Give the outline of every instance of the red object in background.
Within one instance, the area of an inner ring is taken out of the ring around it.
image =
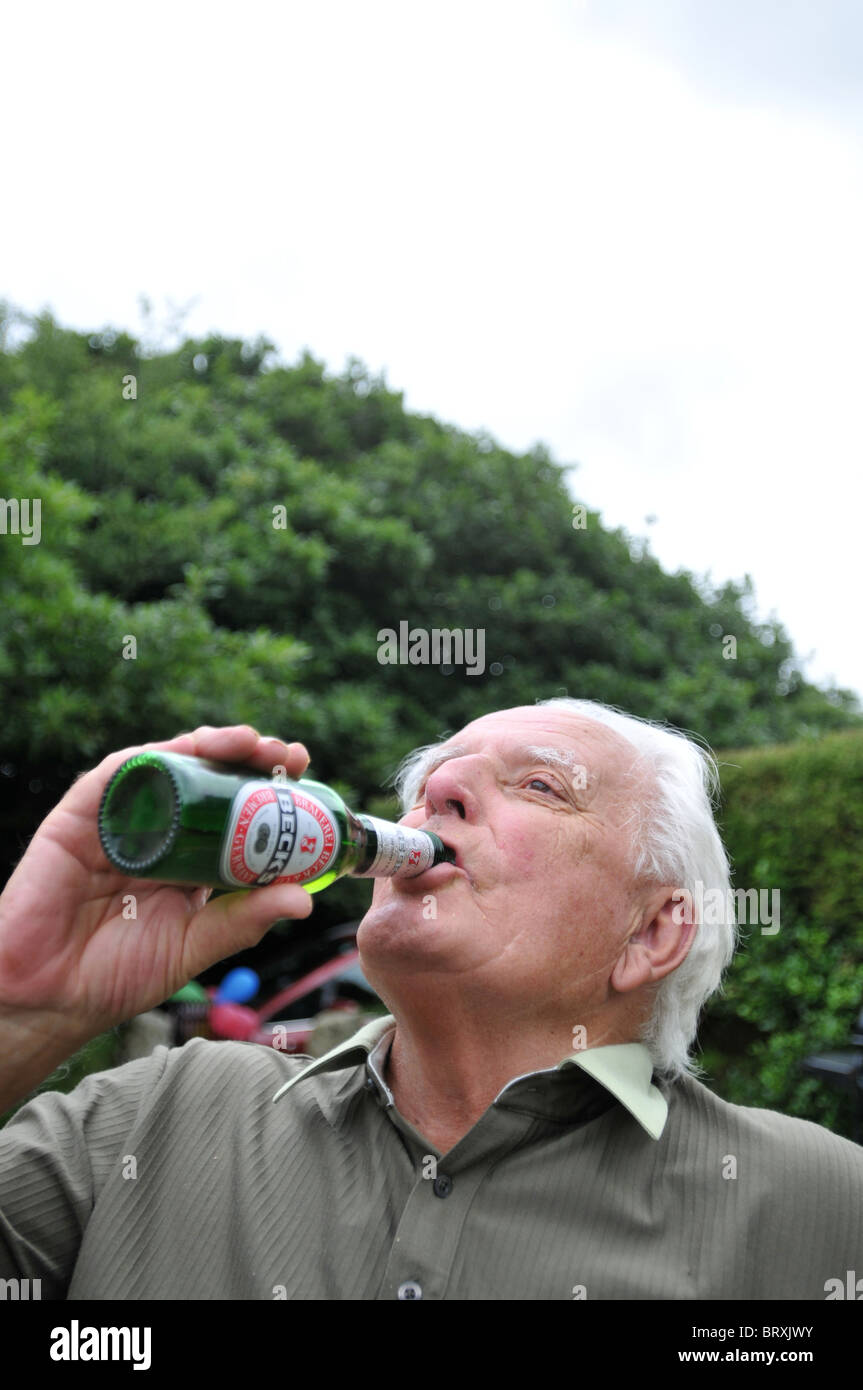
[[[346,969],[359,961],[359,951],[355,949],[337,957],[313,970],[271,998],[256,1014],[259,1025],[263,1025],[273,1014],[318,989],[325,983],[340,976]]]
[[[314,969],[274,996],[257,1010],[234,1002],[211,1002],[208,1012],[209,1032],[214,1039],[249,1041],[288,1053],[304,1052],[315,1026],[316,1019],[300,1019],[273,1023],[267,1021],[279,1010],[316,991],[330,981],[336,979],[359,960],[359,952],[355,948]],[[360,1012],[356,1001],[336,998],[329,1008]],[[217,987],[209,987],[211,1001],[217,993]]]
[[[247,1041],[259,1030],[259,1021],[257,1013],[247,1006],[229,1002],[211,1004],[209,1015],[209,1023],[214,1038]]]

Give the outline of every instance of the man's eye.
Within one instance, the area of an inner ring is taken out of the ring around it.
[[[542,778],[536,777],[530,779],[527,784],[530,788],[538,786],[558,796],[562,795],[560,788],[555,784],[549,782]]]

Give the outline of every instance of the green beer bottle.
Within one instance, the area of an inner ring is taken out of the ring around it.
[[[455,855],[436,835],[369,816],[353,814],[333,788],[312,780],[269,779],[256,770],[175,753],[146,751],[129,758],[114,774],[103,794],[97,819],[101,844],[110,862],[127,875],[165,882],[233,889],[281,883],[302,884],[311,892],[320,891],[342,875],[412,877],[441,862],[453,862]]]

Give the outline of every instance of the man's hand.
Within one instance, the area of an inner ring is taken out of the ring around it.
[[[40,826],[0,898],[0,1039],[15,1046],[26,1036],[47,1060],[57,1050],[61,1058],[109,1027],[161,1003],[207,967],[256,943],[278,918],[309,916],[313,901],[302,887],[291,885],[239,890],[210,901],[210,888],[182,888],[124,876],[106,858],[98,836],[97,817],[101,796],[116,768],[142,749],[170,751],[249,766],[268,776],[275,765],[283,764],[289,777],[300,777],[310,761],[304,746],[262,738],[249,725],[217,729],[204,726],[190,734],[113,753],[77,780]],[[137,918],[123,917],[124,897],[134,894]],[[36,1034],[53,1033],[55,1046],[37,1045]]]

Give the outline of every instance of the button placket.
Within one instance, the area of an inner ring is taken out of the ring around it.
[[[405,1121],[394,1107],[387,1111],[390,1120],[403,1136],[414,1165],[415,1181],[398,1219],[386,1267],[377,1296],[383,1301],[402,1296],[399,1291],[404,1285],[419,1285],[423,1299],[438,1300],[446,1297],[450,1279],[474,1197],[492,1168],[508,1153],[519,1147],[536,1124],[535,1117],[492,1107],[468,1135],[445,1157],[429,1154],[428,1141]],[[434,1178],[428,1171],[429,1157],[435,1157]],[[451,1171],[436,1172],[438,1162]]]

